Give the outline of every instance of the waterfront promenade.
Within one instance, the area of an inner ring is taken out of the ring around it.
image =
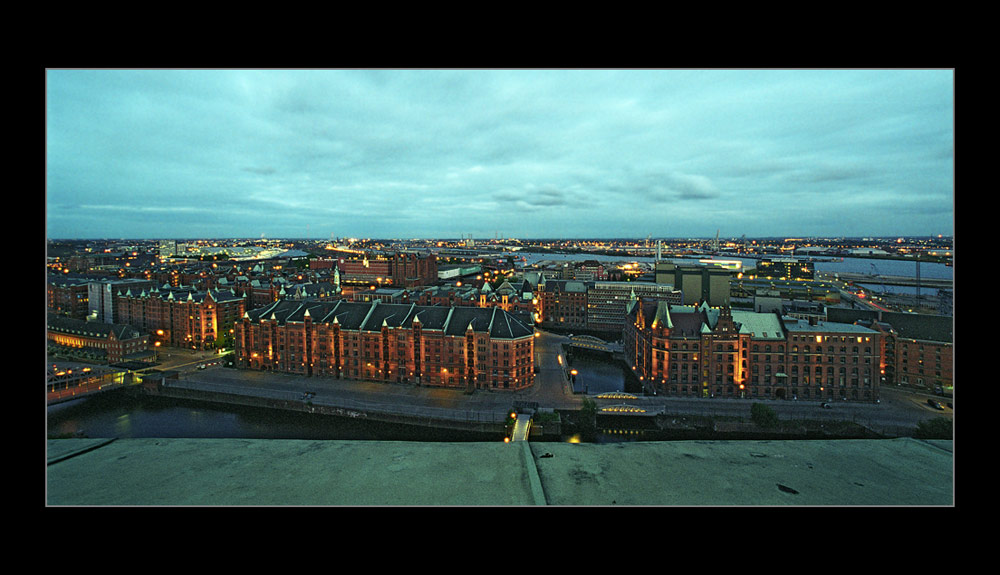
[[[401,417],[388,419],[404,423],[431,424],[450,421],[464,424],[465,429],[498,431],[514,405],[535,405],[539,408],[570,411],[579,409],[585,396],[573,393],[562,348],[565,336],[544,332],[536,340],[537,373],[534,386],[518,391],[477,390],[470,393],[455,389],[445,389],[408,384],[371,382],[234,369],[217,366],[197,370],[200,361],[178,363],[179,378],[165,381],[171,391],[189,390],[269,400],[295,410],[303,411],[310,406],[322,413],[336,408],[339,415],[356,416],[387,414]],[[775,411],[780,419],[857,423],[885,436],[907,435],[922,421],[942,416],[953,417],[953,410],[935,411],[926,404],[927,395],[891,388],[882,388],[882,403],[834,402],[829,409],[821,408],[821,401],[808,401],[641,396],[628,402],[649,412],[672,416],[731,417],[749,421],[752,404],[763,401]],[[619,400],[589,396],[601,407],[623,403]]]
[[[182,352],[183,363],[177,363],[177,379],[164,379],[164,395],[179,397],[186,392],[221,396],[254,398],[272,405],[302,411],[312,408],[321,413],[330,413],[332,409],[345,416],[389,415],[391,420],[414,423],[422,421],[467,423],[470,429],[482,424],[495,424],[492,430],[502,429],[502,425],[515,405],[536,405],[541,408],[576,410],[582,403],[582,396],[574,395],[567,376],[561,344],[563,336],[545,333],[536,339],[536,361],[537,369],[534,386],[524,390],[476,390],[471,392],[391,382],[360,381],[325,377],[307,377],[289,374],[225,368],[217,365],[198,370],[202,362],[191,360]]]

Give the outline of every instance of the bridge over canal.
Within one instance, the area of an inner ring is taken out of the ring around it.
[[[565,343],[568,347],[596,351],[601,351],[611,353],[621,353],[623,349],[622,343],[612,342],[607,342],[594,336],[586,335],[572,335],[567,339]]]
[[[54,405],[119,389],[132,385],[138,380],[135,374],[129,370],[71,362],[58,362],[47,365],[46,389],[47,405]]]

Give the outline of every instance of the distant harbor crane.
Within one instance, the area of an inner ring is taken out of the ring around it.
[[[882,294],[892,293],[891,288],[887,288],[883,278],[877,267],[872,262],[871,267],[873,276],[878,278],[880,287]]]

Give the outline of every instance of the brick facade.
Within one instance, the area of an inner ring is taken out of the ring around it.
[[[213,290],[203,291],[154,289],[137,293],[128,292],[118,295],[117,306],[120,322],[148,331],[152,334],[154,344],[205,350],[216,348],[219,341],[226,345],[233,340],[236,324],[246,310],[246,299],[230,292]]]
[[[149,334],[128,325],[93,322],[60,316],[49,316],[47,320],[47,337],[50,344],[63,349],[68,356],[81,355],[96,359],[101,359],[110,365],[121,363],[148,351],[149,341]]]
[[[626,361],[642,384],[660,393],[674,396],[869,401],[878,401],[881,375],[881,336],[878,331],[851,324],[785,319],[775,313],[764,313],[699,306],[675,306],[663,301],[645,301],[641,299],[630,306],[623,332],[623,345]]]
[[[527,388],[533,384],[533,329],[499,308],[419,306],[415,304],[362,303],[340,300],[335,302],[304,302],[282,301],[266,308],[247,312],[236,329],[237,365],[242,368],[346,379],[407,383],[454,388],[510,390]]]

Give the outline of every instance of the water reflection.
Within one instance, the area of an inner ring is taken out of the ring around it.
[[[503,435],[435,429],[371,421],[346,420],[341,418],[317,416],[306,413],[236,406],[212,405],[161,398],[138,398],[117,394],[89,398],[76,404],[49,411],[47,415],[47,429],[50,437],[131,438],[214,438],[427,441],[500,441]]]
[[[131,428],[130,415],[126,413],[118,416],[115,421],[115,432],[117,437],[128,437],[131,433]]]
[[[573,387],[575,393],[586,394],[591,397],[618,393],[631,394],[642,393],[639,384],[628,372],[624,363],[604,353],[577,350],[568,355],[568,369],[575,371]],[[601,410],[598,415],[597,429],[586,440],[601,443],[611,443],[650,440],[658,439],[656,425],[648,418]],[[571,435],[564,440],[574,444],[583,441],[581,435]]]
[[[626,381],[625,372],[622,364],[588,352],[575,352],[569,356],[569,367],[577,371],[573,385],[574,392],[579,393],[597,394],[607,392],[626,391]]]
[[[319,417],[306,413],[207,404],[113,393],[94,397],[48,411],[47,423],[50,436],[82,436],[94,438],[215,438],[379,440],[414,441],[502,441],[502,435],[444,430],[331,417]],[[629,388],[631,378],[623,364],[604,355],[584,353],[572,354],[571,367],[577,370],[577,387],[592,397],[603,393],[638,392]],[[568,442],[655,440],[655,431],[645,428],[652,423],[647,417],[602,415],[597,429],[583,434],[571,426],[566,427]]]

